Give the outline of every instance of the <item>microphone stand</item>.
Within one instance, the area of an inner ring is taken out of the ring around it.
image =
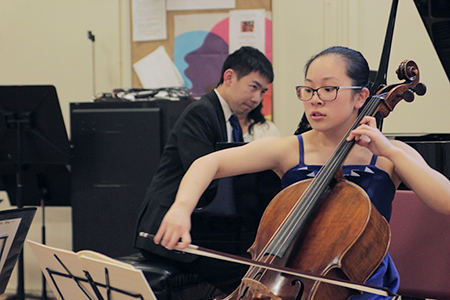
[[[93,78],[93,95],[94,97],[96,93],[95,72],[95,35],[93,35],[91,31],[88,31],[88,39],[92,41],[92,60]]]

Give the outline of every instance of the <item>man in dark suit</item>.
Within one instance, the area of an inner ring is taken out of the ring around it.
[[[135,246],[148,258],[163,257],[168,258],[179,267],[196,273],[227,294],[232,292],[239,284],[248,267],[207,258],[182,254],[167,250],[161,246],[155,244],[149,239],[138,236],[140,231],[155,234],[164,216],[174,201],[181,180],[190,165],[198,158],[214,151],[218,142],[232,142],[232,129],[229,119],[232,114],[243,114],[253,109],[261,103],[262,97],[268,86],[273,80],[273,70],[270,61],[257,49],[250,47],[243,47],[228,56],[224,63],[220,80],[216,89],[208,93],[187,107],[175,124],[162,154],[159,167],[152,181],[140,211],[137,228]],[[217,188],[217,182],[213,182],[206,191],[199,203],[198,207],[202,207],[208,204],[215,195]],[[191,234],[195,237],[195,232],[204,230],[193,225]]]

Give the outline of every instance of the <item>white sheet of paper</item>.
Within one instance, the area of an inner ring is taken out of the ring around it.
[[[251,46],[258,49],[263,53],[265,53],[265,9],[255,9],[253,10],[236,10],[230,11],[229,32],[229,52],[231,53],[243,46]]]
[[[87,281],[87,273],[89,274],[97,289],[103,299],[124,300],[144,299],[145,300],[157,300],[151,289],[141,270],[135,269],[132,265],[121,262],[96,252],[88,250],[83,250],[76,253],[72,251],[66,250],[45,245],[28,240],[29,245],[36,257],[43,273],[57,300],[77,300],[100,299],[95,294],[93,287]],[[107,286],[111,287],[109,299]]]
[[[167,4],[166,6],[167,10],[197,10],[218,9],[234,9],[236,6],[236,0],[167,0]]]
[[[82,255],[81,255],[80,259],[89,271],[91,276],[95,279],[96,282],[104,285],[108,284],[116,289],[130,293],[130,294],[141,295],[144,300],[156,300],[156,298],[143,274],[141,270],[135,269],[130,265],[127,269],[124,267],[114,263],[109,263],[108,261],[100,260]],[[112,291],[111,294],[111,299],[122,299],[126,300],[131,299],[138,299],[135,297],[127,297],[120,293]],[[99,289],[103,296],[103,299],[108,299],[105,288]],[[105,274],[105,270],[108,270],[108,280],[106,280]]]
[[[142,41],[160,40],[167,39],[165,0],[132,0],[132,12],[133,34],[133,41],[137,42]]]
[[[37,259],[40,267],[45,277],[57,300],[73,300],[96,299],[95,294],[92,288],[88,283],[74,280],[74,278],[86,278],[84,272],[85,268],[77,256],[77,254],[71,251],[60,249],[53,252],[54,248],[31,241],[27,240],[28,244],[31,248]],[[58,272],[64,274],[70,274],[72,277],[61,276],[52,272]]]
[[[151,53],[137,62],[133,64],[133,67],[138,76],[143,88],[150,89],[170,87],[179,87],[184,86],[183,78],[173,62],[165,50],[164,46],[159,46],[156,50]]]

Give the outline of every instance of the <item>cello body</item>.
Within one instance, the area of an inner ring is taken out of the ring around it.
[[[347,280],[362,285],[372,275],[387,253],[390,241],[390,228],[386,220],[373,205],[363,189],[345,179],[342,175],[343,162],[353,146],[354,142],[343,139],[328,162],[314,179],[303,180],[284,189],[275,197],[266,209],[262,217],[254,244],[249,249],[253,260],[338,280]],[[284,274],[285,273],[269,271],[263,268],[251,267],[243,279],[241,285],[226,299],[244,299],[291,300],[324,299],[345,300],[360,292],[349,288]],[[401,84],[386,86],[365,104],[349,132],[358,126],[363,117],[378,114],[385,119],[400,100],[413,101],[415,93],[422,96],[426,91],[425,85],[419,82],[419,73],[417,65],[412,60],[404,60],[396,71],[399,78],[406,81]]]
[[[299,204],[298,199],[310,185],[310,180],[301,181],[286,188],[275,197],[266,209],[261,221],[256,240],[249,250],[253,258],[280,266],[284,266],[310,273],[324,275],[330,278],[349,280],[353,282],[364,283],[378,266],[386,254],[390,239],[390,231],[388,223],[373,206],[365,192],[358,186],[342,178],[334,186],[319,209],[311,216],[306,226],[290,245],[288,250],[281,257],[275,253],[267,253],[267,245],[271,243],[271,239],[283,225],[287,216],[279,212],[290,212]],[[334,285],[269,271],[258,268],[250,268],[239,288],[226,299],[296,299],[300,300],[313,299],[347,299],[359,292]]]

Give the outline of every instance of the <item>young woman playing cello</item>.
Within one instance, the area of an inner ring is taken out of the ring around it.
[[[365,190],[373,204],[384,217],[389,220],[395,191],[401,182],[415,192],[424,203],[436,211],[450,215],[450,183],[444,176],[432,169],[416,151],[401,141],[389,140],[377,129],[375,118],[366,116],[362,119],[361,125],[345,136],[358,116],[358,110],[362,107],[369,95],[368,85],[369,69],[366,59],[357,51],[343,47],[331,47],[312,57],[306,64],[304,86],[297,87],[297,95],[303,103],[306,116],[312,129],[298,136],[278,137],[267,137],[252,142],[244,146],[213,153],[199,159],[192,164],[181,183],[174,203],[166,215],[153,241],[169,249],[177,248],[184,249],[190,244],[190,216],[194,209],[201,194],[213,179],[271,169],[277,173],[281,179],[284,187],[315,175],[327,161],[342,139],[355,140],[356,144],[351,150],[344,161],[343,172],[346,179],[354,182]],[[399,276],[388,253],[380,265],[366,283],[386,287],[395,292],[399,285]],[[376,299],[377,296],[365,293],[351,299]]]

